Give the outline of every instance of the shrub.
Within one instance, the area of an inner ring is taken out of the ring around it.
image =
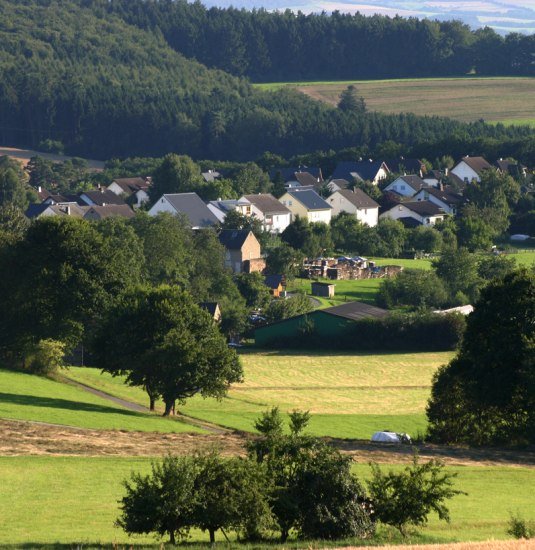
[[[28,349],[25,355],[25,369],[33,373],[42,375],[52,373],[56,371],[64,365],[63,361],[66,347],[64,343],[53,339],[42,339]]]
[[[449,522],[449,511],[444,502],[457,494],[466,494],[452,488],[452,481],[456,474],[449,474],[444,472],[444,463],[434,459],[424,464],[420,464],[415,454],[412,464],[399,473],[391,471],[384,473],[377,464],[371,464],[372,470],[372,479],[368,482],[368,486],[376,517],[382,523],[393,526],[405,537],[408,525],[421,526],[426,524],[429,513],[433,511],[438,514],[439,519]]]
[[[535,529],[530,526],[524,519],[519,516],[516,516],[511,513],[510,515],[510,519],[508,523],[509,526],[507,530],[507,534],[511,535],[516,539],[529,539],[535,537]]]

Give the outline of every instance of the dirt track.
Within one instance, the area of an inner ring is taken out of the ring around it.
[[[223,434],[172,434],[84,429],[21,421],[0,420],[0,456],[46,455],[54,456],[160,456],[168,453],[183,454],[216,446],[226,455],[244,455],[244,446],[249,436],[231,432]],[[500,450],[480,450],[432,446],[427,445],[419,447],[419,455],[425,459],[435,457],[440,458],[450,465],[512,466],[535,467],[535,453]],[[385,446],[361,441],[329,440],[329,442],[345,453],[352,455],[357,462],[406,463],[412,459],[413,448],[406,446]]]

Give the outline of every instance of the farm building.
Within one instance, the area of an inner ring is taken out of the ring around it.
[[[319,282],[312,282],[311,285],[312,295],[315,296],[330,298],[335,295],[335,285],[331,283]]]
[[[332,338],[338,336],[350,327],[353,322],[368,318],[381,318],[388,315],[389,311],[359,302],[349,302],[342,305],[314,311],[260,327],[255,330],[255,344],[260,347],[297,337],[306,329],[312,327],[319,338]]]

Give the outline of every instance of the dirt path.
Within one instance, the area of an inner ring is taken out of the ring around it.
[[[132,411],[150,414],[149,408],[134,402],[128,401],[117,397],[92,387],[62,376],[60,378],[62,382],[75,386],[94,395],[107,400],[113,403]],[[179,419],[183,422],[194,426],[202,428],[211,433],[221,434],[230,433],[231,430],[206,422],[178,413],[175,418]]]
[[[92,430],[34,422],[7,420],[0,420],[0,456],[44,455],[83,456],[160,456],[168,453],[183,454],[216,446],[226,455],[243,455],[245,445],[251,435],[228,431],[223,434],[184,434],[135,432],[115,430]],[[535,467],[535,453],[498,450],[477,450],[426,445],[419,447],[419,454],[423,459],[440,458],[448,465]],[[407,463],[411,461],[413,448],[407,446],[381,445],[368,442],[328,439],[327,441],[354,458],[359,463],[374,461],[381,463]]]

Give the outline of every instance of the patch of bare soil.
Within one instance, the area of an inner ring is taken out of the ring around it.
[[[48,424],[19,421],[0,420],[0,455],[6,456],[37,455],[105,456],[159,456],[167,454],[189,454],[195,451],[216,447],[221,449],[224,455],[242,455],[245,439],[241,436],[233,433],[219,434],[155,433],[112,430],[98,430],[84,429]]]
[[[344,548],[343,550],[354,550],[360,548],[366,548],[366,550],[382,550],[389,549],[418,550],[507,550],[531,550],[535,548],[535,539],[529,540],[522,539],[522,540],[493,541],[477,542],[471,542],[444,544],[414,545],[392,546],[389,545],[385,546],[349,547]]]
[[[0,156],[8,156],[21,162],[25,168],[32,157],[39,156],[47,160],[51,160],[53,162],[64,162],[73,158],[69,156],[40,152],[34,150],[13,148],[11,147],[0,147]],[[87,159],[88,169],[92,171],[103,171],[105,163],[102,161]]]
[[[135,432],[115,430],[93,430],[33,422],[5,420],[0,420],[0,456],[43,455],[84,456],[161,456],[168,453],[177,454],[187,454],[208,448],[217,447],[226,455],[243,455],[245,443],[252,436],[235,432],[200,434]],[[535,452],[486,449],[486,450],[425,445],[416,447],[401,445],[378,444],[360,441],[327,439],[327,441],[342,451],[354,457],[357,462],[364,463],[371,461],[382,463],[409,463],[412,459],[413,453],[416,448],[423,459],[439,458],[449,465],[513,466],[522,467],[535,467]]]

